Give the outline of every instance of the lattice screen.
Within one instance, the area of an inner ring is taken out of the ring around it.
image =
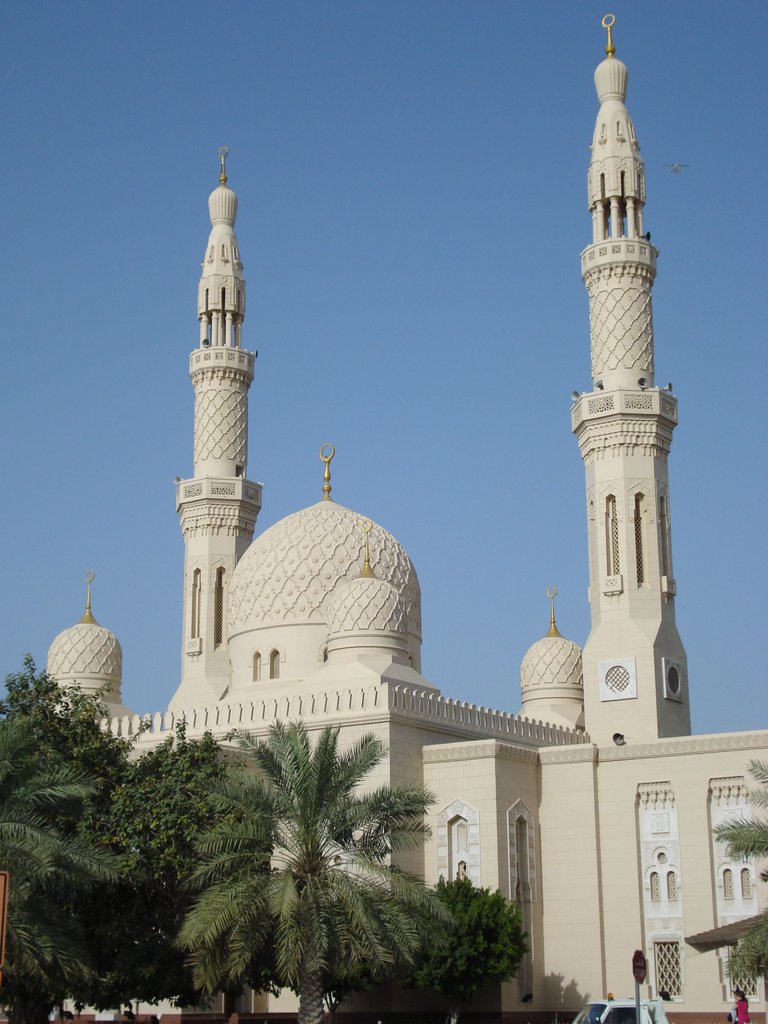
[[[656,981],[656,991],[660,992],[664,990],[673,998],[682,996],[681,956],[679,942],[675,941],[655,942],[654,946]]]

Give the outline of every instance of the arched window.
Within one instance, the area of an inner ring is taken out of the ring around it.
[[[733,873],[731,869],[726,868],[723,872],[723,894],[725,899],[734,899],[734,884]]]
[[[752,882],[750,869],[745,867],[741,871],[741,897],[747,899],[752,897]]]
[[[634,526],[636,569],[637,585],[641,586],[644,582],[643,518],[643,506],[644,496],[639,493],[635,495]]]
[[[606,499],[606,575],[613,576],[620,574],[619,531],[616,500],[615,496],[609,495]]]
[[[449,866],[449,874],[451,879],[467,877],[468,849],[468,824],[467,819],[460,815],[456,815],[448,824]],[[462,865],[465,874],[461,875]]]
[[[200,631],[201,589],[201,569],[195,569],[193,573],[191,590],[190,607],[191,614],[190,619],[190,635],[192,639],[196,639],[200,637]]]
[[[669,871],[667,874],[667,899],[670,901],[676,901],[678,898],[677,879],[674,871]]]
[[[275,649],[270,653],[269,662],[269,673],[270,679],[278,679],[280,675],[280,656],[279,651]]]
[[[261,660],[261,656],[259,652],[255,652],[253,656],[252,665],[252,678],[255,683],[261,680],[261,673],[262,669]]]
[[[662,575],[669,577],[671,573],[670,540],[669,531],[669,517],[668,506],[666,496],[659,496],[659,519]]]
[[[214,599],[214,648],[220,647],[223,643],[224,621],[224,581],[225,571],[223,567],[217,569],[216,575]]]
[[[660,902],[661,895],[660,892],[660,881],[658,872],[653,871],[650,875],[650,898],[652,902]]]

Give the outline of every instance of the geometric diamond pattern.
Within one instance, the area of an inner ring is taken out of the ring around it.
[[[523,690],[542,685],[571,685],[575,687],[583,687],[582,661],[581,651],[578,645],[563,637],[545,637],[533,644],[526,654],[521,665],[521,684]]]
[[[590,291],[590,319],[593,374],[598,377],[604,372],[619,369],[628,369],[653,374],[653,343],[651,289],[624,284],[606,288],[603,280],[592,279]]]
[[[240,560],[231,579],[228,597],[227,625],[228,637],[242,631],[289,623],[326,623],[332,593],[358,578],[364,561],[365,534],[362,527],[367,518],[332,501],[322,501],[282,519],[255,540]],[[421,637],[420,590],[414,567],[401,545],[382,527],[374,523],[369,536],[370,561],[375,576],[390,583],[404,600],[408,634]]]
[[[247,392],[243,391],[217,388],[209,388],[196,392],[194,432],[194,459],[196,463],[209,458],[231,460],[244,465],[247,461]]]
[[[121,647],[116,637],[108,629],[93,623],[78,623],[72,627],[61,632],[54,640],[49,650],[47,666],[48,673],[56,678],[60,678],[80,673],[90,675],[96,675],[118,681],[121,679],[122,657]]]
[[[328,605],[328,633],[332,634],[376,630],[394,632],[405,632],[406,624],[405,605],[397,590],[386,581],[374,578],[359,578],[338,589],[332,596]]]

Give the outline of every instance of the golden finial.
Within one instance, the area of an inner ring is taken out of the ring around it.
[[[373,578],[374,574],[370,563],[369,542],[369,536],[373,528],[373,523],[369,520],[364,520],[362,526],[365,537],[364,544],[364,564],[360,573],[360,578]]]
[[[551,613],[550,628],[545,637],[560,637],[561,635],[557,629],[555,619],[554,601],[558,592],[556,587],[549,587],[546,592],[547,595],[551,603]]]
[[[612,28],[615,22],[615,14],[607,14],[602,19],[601,24],[607,31],[607,45],[605,51],[609,57],[613,57],[615,50],[612,37]]]
[[[335,449],[332,443],[325,443],[321,448],[319,453],[321,459],[324,463],[325,467],[324,471],[323,500],[332,500],[330,497],[331,488],[330,481],[330,463],[335,454]]]
[[[229,151],[227,146],[221,146],[217,151],[220,159],[221,171],[219,178],[219,182],[223,185],[225,185],[228,179],[226,173],[225,162]]]
[[[87,571],[85,577],[87,585],[87,596],[85,613],[84,614],[80,621],[81,623],[94,624],[98,624],[92,614],[91,609],[91,585],[95,578],[95,573],[92,571]]]

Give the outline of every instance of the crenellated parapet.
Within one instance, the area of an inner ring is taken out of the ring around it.
[[[138,746],[154,746],[173,733],[179,723],[184,722],[191,738],[209,731],[220,738],[239,728],[260,733],[279,721],[302,721],[311,728],[335,725],[396,721],[445,733],[446,738],[493,738],[532,748],[574,744],[589,744],[589,738],[583,731],[554,725],[474,704],[443,697],[432,690],[386,683],[310,692],[288,692],[261,700],[235,702],[221,701],[200,707],[178,707],[148,716],[128,716],[106,720],[104,724],[112,734],[124,737],[137,737]]]

